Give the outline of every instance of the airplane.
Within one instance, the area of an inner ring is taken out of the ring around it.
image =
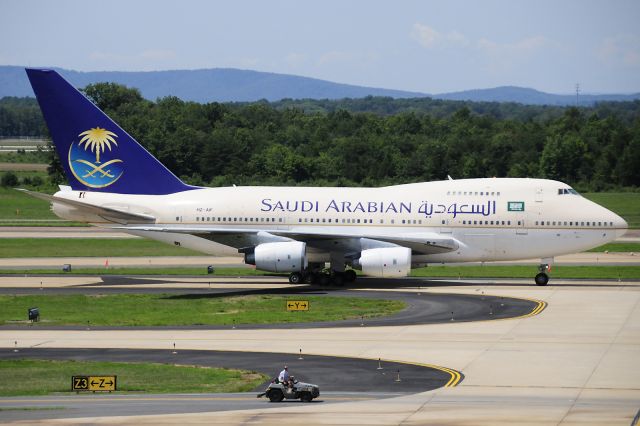
[[[54,70],[27,68],[26,72],[35,93],[69,183],[53,195],[24,190],[28,194],[49,201],[55,214],[62,218],[109,228],[214,255],[244,255],[244,261],[260,270],[289,274],[289,281],[294,284],[307,282],[340,285],[356,280],[356,269],[369,276],[387,278],[406,277],[413,268],[439,263],[502,261],[541,258],[534,284],[547,285],[554,256],[587,250],[614,240],[626,232],[628,224],[620,216],[581,196],[567,184],[552,180],[525,178],[489,178],[446,180],[372,188],[239,186],[208,188],[185,184],[87,98]]]

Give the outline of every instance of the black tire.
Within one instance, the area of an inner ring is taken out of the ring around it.
[[[325,286],[329,285],[331,280],[330,279],[331,277],[327,274],[321,273],[318,278],[318,282],[321,286]]]
[[[302,282],[303,280],[303,275],[298,272],[292,272],[289,277],[289,282],[292,284],[298,284]]]
[[[345,281],[350,283],[355,281],[357,277],[357,275],[355,271],[353,270],[348,270],[344,272],[344,275]]]
[[[547,285],[549,280],[549,276],[545,273],[541,272],[542,273],[538,273],[535,277],[535,281],[536,285],[541,286],[545,286]]]
[[[304,402],[311,402],[313,398],[310,392],[303,392],[300,396],[301,401]]]
[[[345,279],[343,274],[341,273],[335,273],[333,277],[332,276],[332,281],[334,285],[340,287],[344,285]]]
[[[268,395],[267,395],[271,403],[272,402],[280,402],[284,399],[284,395],[283,392],[278,389],[274,389],[274,390],[269,391]]]

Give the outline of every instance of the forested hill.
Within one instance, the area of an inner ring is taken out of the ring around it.
[[[575,95],[562,95],[545,93],[533,89],[509,86],[477,90],[470,90],[452,93],[430,94],[343,84],[317,79],[291,75],[234,69],[213,69],[137,72],[83,72],[54,68],[77,87],[83,87],[100,82],[112,82],[138,88],[146,99],[155,100],[160,97],[175,96],[186,101],[205,102],[248,102],[260,100],[276,101],[284,99],[327,99],[362,98],[368,96],[400,98],[413,98],[428,97],[447,100],[462,100],[478,102],[512,102],[533,105],[576,105]],[[0,98],[7,96],[32,98],[33,94],[23,67],[11,66],[0,66]],[[640,93],[626,95],[608,94],[595,95],[586,94],[580,95],[579,106],[592,106],[595,102],[610,101],[629,101],[640,98]]]
[[[98,84],[85,88],[87,95],[173,172],[190,183],[211,186],[234,184],[372,186],[446,179],[447,174],[457,178],[500,177],[540,177],[561,180],[582,189],[599,190],[640,185],[640,101],[607,104],[593,108],[553,108],[554,113],[543,120],[534,115],[525,119],[498,117],[492,114],[479,114],[473,110],[478,104],[470,103],[442,116],[423,112],[405,111],[390,115],[356,112],[340,109],[324,112],[310,113],[298,108],[280,107],[264,102],[247,104],[195,103],[168,96],[153,102],[144,99],[137,90],[113,84]],[[37,110],[34,100],[10,98],[0,102],[0,126],[13,117],[25,129],[42,129],[42,123],[29,123]],[[379,106],[403,100],[373,98],[359,101]]]
[[[427,96],[421,93],[342,84],[316,79],[291,75],[224,68],[192,70],[137,72],[81,72],[54,68],[77,88],[100,82],[112,82],[138,88],[145,99],[153,100],[168,96],[175,96],[186,101],[205,102],[241,102],[265,99],[271,101],[286,98],[336,99],[345,98],[359,98],[371,95],[401,98]],[[23,67],[7,66],[0,66],[0,98],[7,96],[22,97],[33,97],[34,95]]]

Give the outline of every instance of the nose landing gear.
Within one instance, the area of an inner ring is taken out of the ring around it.
[[[545,263],[541,263],[538,268],[539,272],[535,277],[535,281],[536,285],[540,286],[544,286],[548,285],[549,277],[548,273],[549,273],[551,268],[549,264]]]

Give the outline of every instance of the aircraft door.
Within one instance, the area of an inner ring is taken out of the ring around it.
[[[171,219],[171,222],[174,223],[183,223],[183,209],[181,208],[174,208],[173,211],[173,215]]]
[[[451,226],[450,221],[449,219],[444,219],[441,221],[440,228],[440,234],[452,234],[452,230],[450,226]]]
[[[528,233],[528,229],[526,226],[526,219],[524,214],[520,214],[516,216],[515,221],[514,219],[515,225],[516,235],[527,235]]]
[[[534,199],[536,203],[539,203],[543,202],[544,197],[544,193],[543,188],[540,187],[535,189],[535,195]]]

